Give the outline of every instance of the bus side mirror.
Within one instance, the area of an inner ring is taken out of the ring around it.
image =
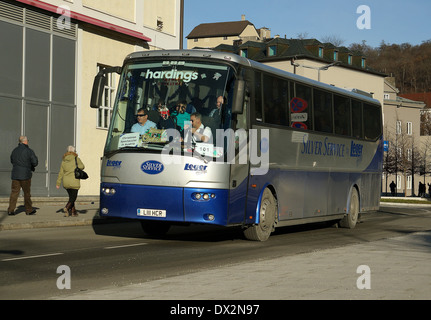
[[[100,71],[96,76],[94,80],[93,85],[90,104],[91,108],[99,108],[102,104],[102,100],[103,96],[104,88],[106,84],[106,77],[104,71]]]
[[[235,84],[235,89],[234,91],[236,94],[235,98],[233,102],[232,113],[235,114],[242,114],[243,112],[244,101],[245,95],[245,81],[241,79],[238,79]]]
[[[90,104],[91,108],[98,108],[102,106],[103,102],[102,100],[103,98],[104,89],[106,85],[106,74],[112,73],[115,72],[119,74],[121,74],[122,71],[122,67],[107,67],[109,68],[104,68],[99,71],[94,80],[93,85],[91,99]]]

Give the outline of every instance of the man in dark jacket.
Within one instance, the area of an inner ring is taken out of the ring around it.
[[[30,192],[31,188],[31,184],[32,172],[38,164],[38,159],[33,150],[28,147],[28,140],[26,136],[20,136],[19,141],[19,145],[13,151],[10,157],[13,167],[11,175],[12,182],[10,198],[8,211],[8,215],[14,215],[17,201],[21,187],[24,193],[24,199],[25,211],[27,215],[32,215],[36,213],[32,206],[31,196]]]

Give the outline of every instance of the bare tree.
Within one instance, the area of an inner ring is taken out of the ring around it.
[[[321,38],[321,42],[326,43],[330,43],[337,47],[341,46],[344,44],[345,40],[336,35],[329,35]]]

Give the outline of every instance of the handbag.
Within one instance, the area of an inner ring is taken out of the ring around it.
[[[77,157],[75,157],[76,168],[75,169],[75,178],[77,179],[81,179],[83,180],[88,179],[88,174],[83,170],[79,168],[78,167],[77,161]]]

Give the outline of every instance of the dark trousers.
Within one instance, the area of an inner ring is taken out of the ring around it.
[[[33,210],[30,191],[31,189],[31,179],[28,180],[12,180],[11,191],[8,212],[14,212],[16,208],[16,204],[18,199],[21,188],[22,188],[24,195],[24,200],[25,212],[30,214]]]
[[[69,201],[71,204],[70,208],[74,207],[76,199],[77,199],[78,194],[78,190],[76,189],[66,189],[66,190],[68,193],[69,197]]]

